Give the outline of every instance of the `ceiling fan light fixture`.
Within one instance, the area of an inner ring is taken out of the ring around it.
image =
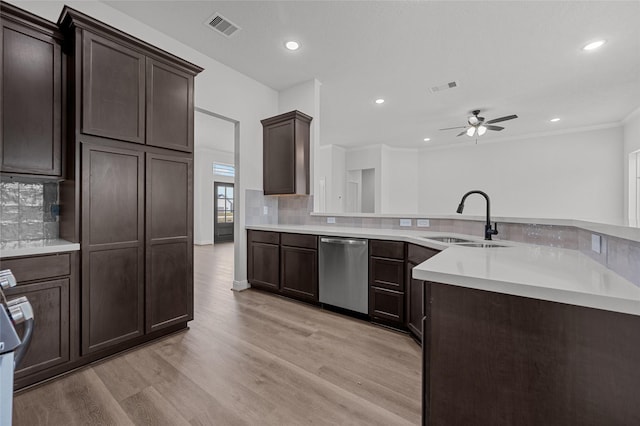
[[[487,127],[480,125],[479,127],[478,125],[477,132],[480,137],[481,136],[485,134],[487,130]]]
[[[469,127],[471,128],[467,129],[466,133],[469,137],[473,137],[475,133],[476,129],[475,127]]]
[[[477,116],[473,115],[474,116],[470,116],[468,120],[468,123],[473,126],[474,125],[476,125],[479,121]]]

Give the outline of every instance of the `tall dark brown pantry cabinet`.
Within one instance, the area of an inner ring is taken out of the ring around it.
[[[309,194],[310,186],[310,124],[313,118],[296,110],[277,116],[262,120],[263,130],[263,187],[265,195]]]
[[[82,354],[91,353],[144,334],[144,196],[144,154],[137,151],[84,144],[82,159],[82,303]]]
[[[8,4],[0,3],[0,25],[1,59],[0,66],[2,73],[0,92],[2,104],[0,118],[0,172],[13,173],[55,178],[60,177],[62,172],[62,94],[63,88],[62,45],[62,36],[55,25]]]
[[[86,359],[96,359],[186,327],[187,321],[193,319],[193,104],[194,76],[203,69],[70,8],[65,8],[59,20],[66,38],[69,72],[74,78],[70,88],[73,143],[78,154],[74,157],[74,181],[81,200],[74,208],[81,247],[81,353]],[[72,197],[67,197],[68,205],[74,202]]]

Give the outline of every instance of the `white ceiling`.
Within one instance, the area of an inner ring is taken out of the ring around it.
[[[470,141],[466,136],[456,138],[457,130],[437,131],[440,127],[464,126],[469,111],[479,108],[487,119],[516,113],[520,118],[504,123],[505,131],[487,133],[480,142],[531,134],[609,124],[619,122],[640,106],[640,1],[335,1],[106,1],[110,5],[278,91],[316,77],[321,83],[321,143],[348,146],[383,143],[391,146],[414,147],[427,145],[422,138],[431,137],[431,145]],[[216,11],[242,28],[232,38],[225,38],[202,24]],[[433,94],[428,88],[454,80],[460,81],[460,88]],[[605,38],[608,43],[599,51],[587,52],[580,49],[588,41]],[[289,39],[298,39],[302,48],[296,52],[285,51],[283,44]],[[387,100],[382,106],[373,103],[378,96]],[[557,116],[563,120],[550,124],[549,119]]]

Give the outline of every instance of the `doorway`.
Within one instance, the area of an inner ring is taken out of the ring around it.
[[[234,183],[214,182],[214,198],[215,202],[214,217],[214,244],[225,242],[234,242]]]

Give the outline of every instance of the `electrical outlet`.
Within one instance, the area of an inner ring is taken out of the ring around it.
[[[403,227],[411,227],[412,225],[412,220],[410,219],[400,219],[400,226]]]
[[[591,247],[592,251],[593,251],[600,254],[601,252],[601,236],[596,234],[592,234],[591,243]]]
[[[430,227],[430,223],[429,219],[418,219],[417,222],[417,226],[420,227]]]
[[[268,215],[268,206],[263,206],[263,215]]]
[[[335,224],[336,222],[336,218],[334,217],[327,217],[327,223],[330,224]]]

